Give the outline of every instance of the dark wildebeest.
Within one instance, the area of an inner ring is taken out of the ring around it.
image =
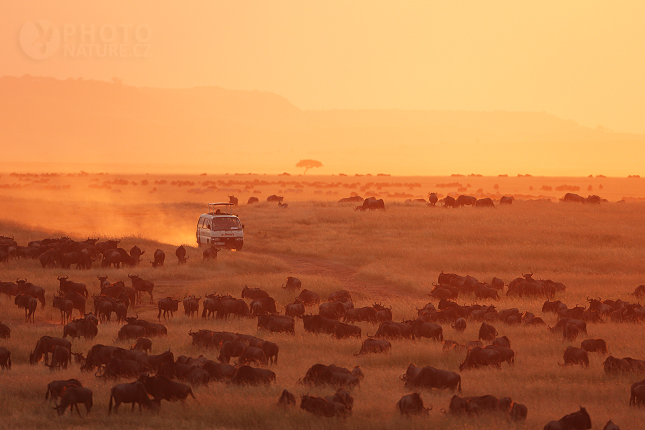
[[[563,340],[567,340],[572,342],[575,341],[578,335],[579,331],[577,327],[575,325],[571,324],[567,324],[564,326],[563,333]]]
[[[410,364],[405,374],[400,378],[405,381],[405,388],[419,388],[431,390],[432,388],[445,389],[447,388],[461,392],[461,379],[460,375],[454,372],[435,368],[430,366],[426,366],[422,368],[417,367],[413,364]]]
[[[506,362],[510,365],[514,365],[515,352],[511,348],[493,345],[489,345],[484,348],[487,349],[493,349],[497,350],[500,354],[500,362]]]
[[[272,342],[266,341],[262,341],[259,346],[264,352],[267,358],[271,364],[277,364],[278,357],[279,351],[279,346]]]
[[[584,203],[585,199],[581,196],[573,193],[566,193],[565,196],[559,201],[565,202],[569,202]]]
[[[589,360],[587,352],[583,349],[575,347],[570,346],[566,348],[566,349],[563,355],[564,360],[564,364],[558,363],[562,366],[579,364],[584,367],[589,367]]]
[[[478,207],[495,207],[493,200],[490,198],[484,198],[480,199],[477,199],[476,202],[475,206]]]
[[[0,338],[7,339],[11,338],[10,337],[11,329],[7,325],[0,323]]]
[[[645,380],[641,380],[643,381],[638,381],[632,384],[630,392],[631,394],[629,404],[631,406],[645,406]]]
[[[270,296],[267,292],[259,288],[250,288],[246,285],[245,285],[242,291],[241,296],[243,298],[251,299],[253,300],[265,298],[269,298]]]
[[[386,353],[390,351],[392,346],[390,342],[386,340],[367,338],[363,343],[360,351],[353,355],[361,355],[371,353]]]
[[[325,396],[324,398],[329,401],[343,404],[348,410],[352,410],[354,402],[353,397],[346,391],[341,388],[339,388],[333,396]]]
[[[331,385],[341,387],[354,388],[360,384],[360,380],[356,373],[345,368],[344,368],[333,365],[316,364],[309,368],[305,376],[300,382],[307,385]]]
[[[109,404],[108,414],[111,414],[113,401],[114,399],[114,412],[118,414],[118,408],[121,403],[132,403],[132,411],[134,411],[135,404],[139,404],[139,410],[141,413],[142,407],[149,410],[157,410],[159,405],[160,400],[157,402],[153,402],[148,396],[148,394],[143,384],[139,381],[135,381],[130,383],[118,384],[111,389]]]
[[[264,365],[268,364],[268,360],[266,355],[264,351],[260,348],[254,347],[247,347],[243,349],[243,353],[239,356],[238,361],[239,365],[255,363],[254,364]]]
[[[151,352],[152,345],[152,341],[149,339],[142,337],[138,337],[136,343],[129,349],[138,351],[147,352],[147,353]]]
[[[551,421],[545,425],[544,430],[582,430],[591,429],[591,422],[590,417],[585,408],[581,407],[579,411],[574,413],[569,414],[556,421]]]
[[[285,315],[294,317],[298,317],[304,315],[305,311],[305,308],[304,303],[302,303],[299,299],[295,299],[294,303],[285,305]]]
[[[259,315],[257,329],[264,329],[270,332],[283,332],[293,334],[295,334],[295,322],[294,318],[289,316],[275,315]]]
[[[429,203],[431,206],[435,206],[438,201],[438,197],[436,193],[434,192],[430,193],[429,193],[428,197]]]
[[[160,299],[158,301],[158,319],[160,319],[162,312],[165,320],[169,312],[172,318],[174,315],[173,311],[178,311],[178,307],[180,300],[171,298],[170,296],[166,298]]]
[[[201,297],[195,297],[194,295],[190,295],[185,297],[182,302],[184,307],[185,315],[189,317],[198,314],[199,306],[199,302],[201,299]]]
[[[512,196],[502,196],[500,199],[500,204],[512,204],[514,197]]]
[[[294,395],[288,391],[289,390],[284,389],[278,401],[278,405],[283,407],[294,406],[296,405],[296,399]]]
[[[239,205],[238,204],[238,198],[233,195],[229,195],[229,203],[231,203],[235,206]]]
[[[35,348],[30,354],[30,364],[34,365],[38,363],[44,356],[45,365],[49,364],[48,363],[48,354],[54,351],[55,346],[62,346],[66,348],[71,352],[71,343],[68,339],[59,338],[48,336],[42,336],[37,342]]]
[[[306,395],[302,395],[300,408],[304,410],[318,416],[332,417],[336,416],[341,417],[347,417],[351,413],[343,404],[329,401],[323,398]]]
[[[81,415],[78,407],[78,403],[84,404],[86,408],[86,417],[89,413],[93,404],[93,394],[91,390],[85,387],[71,386],[65,389],[61,399],[60,405],[57,405],[53,408],[56,409],[59,416],[62,416],[67,408],[68,406],[70,409],[70,413],[73,413],[73,408],[75,407],[80,418]]]
[[[186,263],[188,258],[186,250],[184,246],[182,245],[181,245],[176,249],[175,254],[178,259],[178,265],[182,265]]]
[[[30,322],[34,323],[35,313],[37,306],[37,300],[33,297],[29,295],[25,294],[18,294],[14,301],[16,305],[20,308],[25,308],[25,314],[26,322]]]
[[[82,296],[87,299],[89,295],[86,286],[86,284],[73,282],[68,280],[68,277],[57,277],[60,283],[59,288],[63,293],[68,293],[72,291],[76,292]]]
[[[0,347],[0,368],[3,369],[9,369],[11,368],[11,364],[10,351],[4,347]]]
[[[129,253],[130,257],[134,260],[135,265],[139,265],[141,261],[141,257],[145,252],[145,250],[141,250],[138,246],[134,245],[131,249]]]
[[[73,308],[73,302],[70,300],[68,300],[63,297],[56,295],[53,299],[53,307],[60,309],[61,319],[61,324],[64,324],[71,319]]]
[[[54,400],[61,396],[65,389],[72,386],[81,387],[82,383],[76,379],[70,379],[66,380],[59,380],[53,381],[47,385],[47,390],[45,396],[45,400],[48,400],[51,393],[51,400]]]
[[[494,326],[488,324],[484,322],[483,321],[481,327],[480,325],[479,335],[478,339],[483,340],[493,341],[498,334],[498,333]]]
[[[450,326],[457,331],[461,332],[465,331],[467,327],[467,323],[465,319],[463,318],[459,318]]]
[[[203,252],[203,260],[215,260],[217,259],[217,255],[220,250],[221,249],[217,248],[213,245],[210,246],[212,247],[206,248]]]
[[[267,202],[282,202],[284,198],[283,196],[272,195],[267,197]]]
[[[443,202],[443,206],[446,208],[452,208],[456,207],[456,202],[455,198],[450,196],[446,196],[445,198],[441,200]]]
[[[521,404],[513,402],[510,414],[512,421],[525,421],[527,417],[528,412],[528,408],[523,404]]]
[[[510,348],[510,346],[511,348],[510,341],[507,336],[503,336],[493,340],[492,345],[501,347]]]
[[[248,198],[247,204],[252,204],[260,202],[258,201],[260,200],[256,197],[253,196]],[[295,397],[294,400],[295,402]]]
[[[238,341],[224,341],[221,347],[220,354],[218,360],[223,363],[229,363],[230,357],[238,357],[242,355],[246,347],[245,343]]]
[[[305,306],[313,306],[320,303],[320,296],[316,293],[312,291],[305,289],[300,292],[300,293],[297,298],[297,300],[301,301]]]
[[[70,350],[62,346],[55,346],[52,353],[52,357],[50,367],[49,365],[50,370],[59,369],[62,367],[63,369],[67,369],[71,356]]]
[[[459,370],[462,371],[466,369],[477,368],[481,366],[494,366],[501,369],[501,359],[500,352],[494,349],[476,347],[469,350],[463,363],[459,366]]]
[[[587,339],[581,342],[581,348],[588,352],[598,352],[602,354],[606,354],[608,352],[607,349],[606,341],[602,339]]]
[[[466,205],[475,206],[477,199],[473,196],[459,195],[455,201],[455,206],[458,207],[462,207]]]
[[[132,280],[132,287],[135,289],[139,304],[141,301],[141,296],[140,298],[142,292],[147,292],[150,296],[150,304],[153,304],[153,296],[152,292],[154,288],[154,283],[150,281],[140,278],[139,275],[129,275],[128,273],[128,277]]]
[[[165,253],[162,249],[157,249],[154,253],[153,257],[155,261],[151,261],[152,267],[155,268],[161,266],[163,266],[165,261]]]
[[[397,402],[397,407],[402,415],[415,414],[428,414],[431,409],[432,411],[432,406],[425,408],[422,400],[419,393],[415,392],[404,396]]]
[[[263,297],[265,298],[253,299],[249,305],[250,311],[252,316],[265,315],[272,315],[277,314],[277,311],[274,298],[269,297]]]
[[[238,385],[247,385],[270,384],[276,380],[276,374],[268,369],[254,368],[244,365],[239,367],[230,381],[232,383]]]
[[[195,399],[196,399],[190,386],[178,382],[172,381],[167,378],[160,376],[151,377],[146,374],[139,375],[138,381],[142,382],[147,392],[156,399],[170,401],[175,401],[179,400],[184,402],[189,395]]]
[[[301,281],[297,278],[295,278],[288,275],[286,283],[282,285],[282,288],[289,289],[301,289]]]

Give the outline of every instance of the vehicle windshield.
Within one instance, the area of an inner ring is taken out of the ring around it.
[[[220,217],[212,219],[212,225],[211,230],[215,231],[220,230],[231,230],[240,228],[240,223],[238,219],[234,217]]]

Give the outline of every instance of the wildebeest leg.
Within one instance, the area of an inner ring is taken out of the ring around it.
[[[149,291],[150,299],[150,304],[151,304],[155,303],[153,301],[153,296],[152,291]]]
[[[79,406],[78,408],[78,403],[74,403],[73,406],[75,406],[77,412],[80,418],[81,417],[82,417],[80,413]],[[73,416],[73,408],[70,408],[70,411]]]

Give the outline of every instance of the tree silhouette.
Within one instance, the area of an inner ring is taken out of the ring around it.
[[[314,168],[323,167],[323,165],[320,161],[308,159],[304,160],[300,160],[295,166],[301,168],[305,168],[304,175],[309,169]]]

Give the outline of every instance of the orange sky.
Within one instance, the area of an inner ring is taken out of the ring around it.
[[[645,24],[645,3],[633,1],[565,1],[377,1],[223,1],[215,0],[172,2],[153,1],[24,0],[3,2],[0,20],[0,75],[20,76],[24,74],[106,80],[116,77],[133,86],[184,87],[211,85],[234,89],[256,89],[278,93],[302,109],[359,108],[396,108],[405,109],[542,111],[589,126],[642,134],[645,130]],[[38,51],[36,20],[46,20],[55,26],[48,48]],[[30,58],[52,54],[44,60]]]

